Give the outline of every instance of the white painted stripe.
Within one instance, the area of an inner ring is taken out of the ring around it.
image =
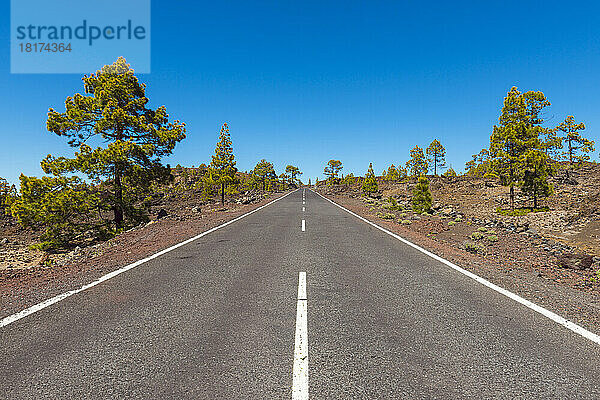
[[[305,221],[303,218],[302,223],[302,231],[305,231]]]
[[[307,320],[306,272],[299,272],[299,278],[297,308],[294,355],[292,397],[293,400],[306,400],[309,398],[308,371],[308,343]]]
[[[57,303],[64,299],[97,285],[149,261],[196,240],[215,231],[242,219],[288,196],[291,192],[260,207],[223,224],[213,228],[198,235],[156,253],[148,257],[111,272],[90,283],[85,285],[78,289],[72,290],[56,296],[0,320],[0,328],[8,325],[16,321]]]
[[[305,207],[302,207],[302,211],[305,212]]]
[[[574,332],[600,345],[600,336],[599,336],[545,308],[521,297],[501,287],[496,285],[481,277],[456,265],[449,261],[399,236],[355,213],[316,192],[321,197],[361,220],[425,254],[457,271],[462,274],[495,291],[523,305]]]
[[[303,204],[304,206],[305,202],[303,199]]]

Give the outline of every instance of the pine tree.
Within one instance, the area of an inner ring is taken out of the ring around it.
[[[490,154],[488,149],[482,149],[479,153],[472,156],[472,160],[468,161],[465,165],[466,175],[470,176],[483,177],[488,173],[490,165]]]
[[[342,162],[339,160],[335,160],[331,159],[333,160],[329,160],[325,168],[324,169],[324,173],[328,178],[331,182],[336,182],[338,173],[343,169]]]
[[[30,177],[20,174],[20,195],[11,202],[11,212],[23,226],[38,228],[42,228],[41,242],[34,247],[46,250],[53,250],[61,247],[72,246],[83,241],[85,232],[93,231],[98,239],[107,239],[110,235],[109,228],[102,218],[97,218],[96,214],[104,211],[102,193],[92,186],[75,177],[51,177],[45,176],[41,178]]]
[[[68,173],[83,173],[95,183],[102,181],[103,197],[114,213],[114,223],[122,228],[125,218],[134,219],[140,214],[134,205],[149,189],[153,182],[166,182],[171,172],[160,163],[161,157],[170,155],[177,143],[185,138],[185,124],[178,121],[169,122],[169,117],[164,106],[153,109],[147,107],[148,99],[145,95],[146,85],[140,83],[122,56],[114,64],[105,66],[94,74],[83,77],[85,96],[79,93],[67,98],[65,103],[66,111],[61,113],[50,108],[48,112],[47,130],[68,139],[69,146],[80,148],[73,159],[48,155],[41,163],[44,172],[59,176]],[[88,145],[87,141],[104,142],[107,146],[93,149]]]
[[[276,179],[277,176],[275,172],[273,164],[263,159],[258,162],[253,171],[253,175],[256,176],[258,181],[262,183],[262,190],[265,191],[267,187],[267,182],[271,180]]]
[[[410,151],[410,159],[406,163],[406,168],[409,172],[411,176],[418,176],[427,174],[428,168],[428,164],[424,154],[423,149],[417,145],[412,149]]]
[[[302,175],[302,173],[299,169],[298,167],[291,165],[287,165],[285,171],[290,177],[292,185],[296,183],[296,176],[301,175]]]
[[[227,185],[235,182],[235,175],[237,171],[236,166],[235,157],[233,153],[233,147],[228,126],[228,124],[224,123],[221,128],[218,141],[215,149],[215,153],[212,157],[212,160],[209,167],[211,175],[213,181],[221,187],[221,201],[224,206],[225,190]]]
[[[442,144],[435,138],[431,143],[426,149],[427,159],[430,166],[433,165],[434,176],[437,176],[437,168],[444,168],[446,160],[445,161],[446,151]]]
[[[556,129],[564,133],[564,135],[559,139],[566,144],[565,149],[561,155],[561,159],[568,162],[567,176],[569,175],[569,171],[572,170],[583,162],[588,160],[591,158],[585,153],[594,152],[594,142],[583,137],[580,133],[580,131],[585,130],[585,123],[576,123],[573,116],[569,115]]]
[[[388,168],[382,175],[382,177],[385,181],[390,182],[397,182],[399,179],[399,173],[394,164],[391,164]]]
[[[531,149],[526,153],[525,160],[525,169],[523,179],[521,183],[521,190],[533,200],[533,208],[538,208],[538,199],[542,197],[549,197],[553,192],[553,187],[548,181],[548,177],[554,173],[552,163],[549,163],[548,156],[543,150],[537,149]]]
[[[343,184],[349,186],[355,183],[356,179],[353,174],[354,173],[349,173],[349,174],[345,176],[343,180]]]
[[[10,187],[8,181],[5,179],[0,177],[0,208],[3,212],[7,205],[8,195],[9,197]]]
[[[452,178],[457,177],[457,174],[455,170],[451,167],[450,166],[442,175],[443,177],[448,178]]]
[[[309,188],[311,185],[311,180],[309,177],[308,184]]]
[[[362,184],[362,189],[364,193],[368,194],[372,194],[378,192],[378,185],[376,177],[373,168],[372,163],[370,163],[364,180]]]
[[[540,115],[541,111],[550,104],[542,92],[531,91],[522,93],[514,86],[508,93],[504,100],[502,111],[499,120],[499,124],[494,126],[490,141],[491,170],[499,177],[502,184],[510,188],[510,197],[511,209],[514,210],[514,203],[515,195],[514,188],[523,178],[525,170],[527,152],[532,149],[542,149],[539,136],[545,131],[540,125],[544,122]]]
[[[429,188],[429,182],[426,176],[422,175],[418,178],[417,184],[413,190],[412,205],[413,211],[420,214],[420,213],[429,212],[431,211],[432,199],[432,195]]]

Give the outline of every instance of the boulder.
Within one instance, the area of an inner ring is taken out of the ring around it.
[[[558,263],[562,268],[566,268],[580,270],[587,270],[591,268],[593,263],[593,256],[586,255],[580,254],[563,254],[558,257]]]

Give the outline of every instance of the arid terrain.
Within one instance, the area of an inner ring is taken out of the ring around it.
[[[430,187],[433,197],[433,213],[423,215],[412,212],[410,201],[415,182],[410,180],[400,183],[379,182],[379,194],[372,197],[363,195],[359,185],[320,185],[318,191],[334,201],[370,220],[497,284],[551,309],[595,330],[600,332],[600,283],[598,277],[600,266],[600,165],[589,163],[573,174],[570,183],[560,178],[553,178],[555,193],[540,205],[549,207],[548,211],[533,212],[520,216],[501,215],[496,208],[508,208],[508,189],[491,180],[462,176],[454,178],[430,177]],[[529,206],[528,200],[520,194],[517,198],[517,206]]]

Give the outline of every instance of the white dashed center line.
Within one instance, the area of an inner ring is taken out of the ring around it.
[[[299,272],[299,278],[296,321],[295,342],[293,373],[292,400],[307,400],[309,397],[308,372],[308,345],[307,322],[307,305],[306,282],[306,272]]]

